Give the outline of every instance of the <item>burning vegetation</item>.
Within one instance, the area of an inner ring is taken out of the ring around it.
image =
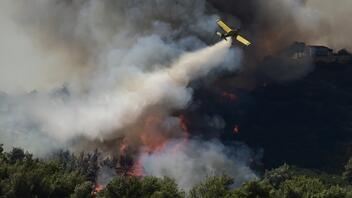
[[[240,126],[239,125],[235,125],[235,127],[233,129],[233,133],[236,134],[240,133]]]
[[[227,92],[223,92],[222,94],[222,98],[223,97],[229,100],[234,101],[238,98],[237,97],[235,94]]]
[[[240,0],[231,2],[224,0],[187,0],[143,1],[133,0],[81,1],[77,0],[17,1],[4,0],[0,4],[0,21],[4,32],[0,37],[0,77],[0,96],[0,138],[9,152],[0,151],[0,197],[159,197],[225,197],[249,195],[260,197],[284,197],[285,193],[295,192],[299,196],[311,195],[318,196],[320,192],[337,197],[349,197],[351,186],[350,162],[342,175],[328,175],[338,179],[331,181],[314,174],[284,166],[264,174],[264,169],[271,169],[286,162],[306,168],[314,168],[336,173],[351,155],[350,105],[350,83],[352,56],[348,51],[351,28],[332,28],[341,26],[341,13],[350,14],[346,0],[334,4],[338,9],[325,12],[329,4],[325,2],[319,4],[317,0],[273,0],[269,2],[258,0]],[[219,17],[234,25],[234,31],[218,20],[221,28],[230,35],[237,34],[236,28],[244,30],[240,33],[254,43],[251,47],[243,48],[234,45],[230,38],[215,43],[211,38],[217,27],[215,22]],[[35,158],[13,146],[25,148],[40,158]],[[289,46],[296,39],[319,45],[309,45],[297,42]],[[323,44],[344,49],[335,52]],[[313,188],[301,190],[308,185]],[[326,161],[334,161],[327,165]]]
[[[323,173],[321,175],[314,171],[292,167],[286,164],[278,168],[266,172],[263,179],[246,183],[241,187],[234,189],[231,187],[235,180],[226,176],[212,177],[208,177],[190,189],[187,193],[176,184],[174,180],[169,178],[122,176],[116,177],[105,186],[95,184],[89,179],[92,172],[91,165],[95,163],[95,158],[84,154],[77,158],[67,152],[63,152],[52,155],[51,160],[34,159],[31,154],[25,153],[20,149],[15,148],[9,152],[0,151],[0,156],[1,172],[0,177],[1,195],[9,197],[82,197],[86,198],[101,197],[107,198],[120,197],[154,197],[158,196],[165,197],[181,198],[188,197],[192,198],[205,197],[237,197],[249,194],[258,197],[263,197],[276,198],[284,196],[289,196],[293,192],[303,196],[319,196],[323,193],[335,197],[349,197],[351,193],[351,184],[352,172],[351,168],[352,160],[347,163],[342,174],[338,175]]]

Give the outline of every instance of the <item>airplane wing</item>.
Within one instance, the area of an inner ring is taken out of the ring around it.
[[[251,45],[251,42],[246,39],[243,37],[239,35],[237,35],[236,38],[236,40],[247,46]]]
[[[217,23],[226,33],[228,33],[232,31],[232,29],[225,24],[222,20],[218,20]]]

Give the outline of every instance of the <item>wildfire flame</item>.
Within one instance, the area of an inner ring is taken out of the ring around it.
[[[127,138],[123,138],[119,146],[119,155],[120,153],[119,164],[117,168],[116,166],[116,170],[119,175],[128,176],[143,176],[142,166],[140,166],[138,161],[136,162],[133,161],[133,158],[131,158],[130,153],[127,152],[129,148],[129,145],[126,139]]]
[[[132,167],[130,172],[129,175],[138,177],[142,177],[144,175],[143,168],[142,163],[141,165],[141,160],[139,159],[134,163],[133,167]]]
[[[104,189],[104,186],[99,184],[95,184],[92,194],[94,196],[95,196]]]
[[[235,125],[234,129],[233,127],[233,132],[234,134],[238,134],[240,131],[240,126],[239,125]]]
[[[237,96],[235,94],[228,92],[224,92],[220,95],[222,95],[222,97],[227,99],[233,101],[237,99]]]
[[[133,160],[132,164],[128,164],[127,156],[128,154],[129,145],[125,138],[120,142],[119,149],[120,157],[122,164],[118,169],[119,172],[125,176],[135,176],[140,177],[144,176],[144,173],[142,161],[142,156],[151,154],[156,153],[163,152],[166,148],[167,143],[175,137],[168,137],[166,133],[162,131],[160,127],[164,121],[162,117],[155,116],[151,116],[146,119],[144,124],[143,131],[139,137],[142,146],[139,150],[139,155],[137,159]],[[188,142],[189,136],[187,122],[186,118],[182,113],[179,117],[179,126],[182,132],[182,140],[176,144],[172,145],[172,150],[176,153],[180,151]],[[175,138],[181,138],[180,137]]]
[[[146,152],[150,153],[163,150],[168,139],[160,130],[159,127],[162,123],[163,121],[161,117],[155,116],[151,116],[146,119],[145,124],[143,131],[140,136],[140,139],[143,144],[144,148],[143,147],[144,152]]]
[[[126,155],[126,153],[128,146],[127,142],[125,138],[124,137],[121,143],[120,142],[119,149],[120,155]]]
[[[188,128],[186,119],[185,115],[181,114],[179,117],[180,121],[180,123],[179,123],[181,128],[185,134],[186,133],[188,136]]]
[[[173,152],[176,153],[180,151],[188,142],[189,138],[189,130],[187,125],[187,121],[185,115],[181,114],[179,117],[179,125],[183,132],[183,140],[179,143],[173,148]]]
[[[186,144],[188,142],[189,136],[189,129],[187,123],[187,121],[185,115],[181,114],[179,117],[180,121],[180,128],[182,129],[183,133],[183,140]]]

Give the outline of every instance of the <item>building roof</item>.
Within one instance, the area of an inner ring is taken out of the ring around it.
[[[321,49],[325,49],[331,51],[331,52],[334,50],[325,46],[315,45],[310,45],[307,47],[312,48]]]

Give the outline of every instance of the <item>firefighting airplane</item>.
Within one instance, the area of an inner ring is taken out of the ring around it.
[[[227,25],[220,19],[218,19],[217,22],[218,26],[226,33],[216,32],[216,34],[222,39],[228,40],[226,39],[229,37],[230,37],[234,38],[241,43],[247,46],[251,45],[251,42],[246,39],[240,35],[239,34],[239,29],[234,30],[232,29]]]

